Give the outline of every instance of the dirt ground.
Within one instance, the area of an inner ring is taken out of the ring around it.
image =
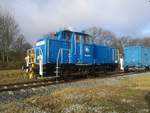
[[[56,90],[52,91],[51,93],[47,93],[42,95],[35,95],[28,98],[26,98],[22,100],[18,100],[8,103],[1,103],[0,106],[0,113],[149,113],[150,111],[150,73],[147,73],[143,74],[136,74],[132,75],[115,77],[111,78],[105,78],[91,79],[77,82],[68,84],[64,84],[57,86]],[[45,91],[45,92],[50,89],[47,88],[52,86],[47,86]]]

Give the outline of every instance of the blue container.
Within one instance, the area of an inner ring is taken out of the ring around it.
[[[101,45],[94,45],[94,60],[95,64],[115,64],[116,58],[116,49],[114,48],[109,47]]]
[[[127,67],[130,68],[130,67],[143,68],[150,67],[150,48],[146,48],[142,46],[128,46],[130,47],[125,47],[124,50],[124,67],[127,68]]]

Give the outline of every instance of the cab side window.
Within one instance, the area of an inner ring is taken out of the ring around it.
[[[69,33],[65,33],[64,36],[63,40],[66,41],[70,41],[71,34]]]
[[[76,42],[78,42],[79,44],[80,40],[80,36],[78,35],[76,35]]]

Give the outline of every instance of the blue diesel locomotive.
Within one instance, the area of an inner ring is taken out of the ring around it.
[[[116,49],[108,46],[94,44],[91,36],[85,33],[81,32],[75,32],[67,30],[63,30],[58,32],[54,34],[43,38],[37,41],[35,46],[32,49],[28,50],[26,60],[27,58],[27,67],[28,65],[30,72],[31,70],[37,73],[41,76],[43,77],[50,76],[60,76],[69,75],[75,73],[79,73],[85,75],[89,73],[93,73],[99,71],[105,71],[103,72],[111,71],[115,71],[117,66],[117,62]]]

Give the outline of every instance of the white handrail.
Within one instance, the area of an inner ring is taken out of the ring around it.
[[[39,46],[39,58],[41,54],[41,64],[39,60],[39,73],[41,76],[42,78],[43,76],[43,52],[41,48]]]
[[[74,37],[74,42],[75,46],[74,44],[75,48],[74,54],[76,55],[76,50],[77,46],[76,39],[76,34]]]
[[[61,54],[61,64],[63,62],[63,51],[69,51],[70,52],[70,50],[69,49],[61,48],[59,50],[57,55],[57,62],[56,62],[56,77],[58,77],[58,69],[59,69],[59,58]],[[69,61],[70,61],[70,55],[67,56],[69,57]],[[70,62],[69,62],[70,63]]]

